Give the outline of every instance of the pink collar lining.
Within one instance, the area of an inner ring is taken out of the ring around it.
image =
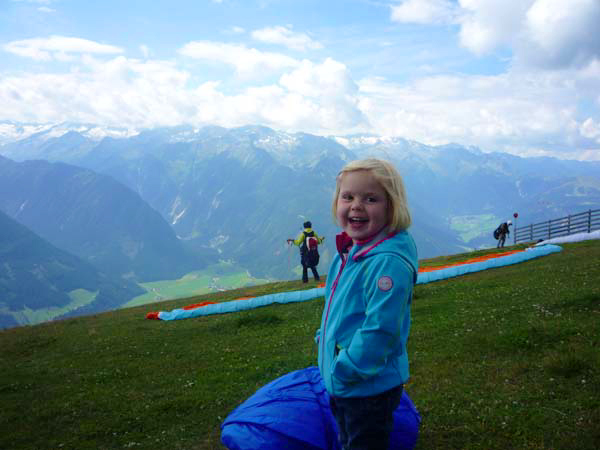
[[[353,257],[355,261],[360,257],[362,257],[369,253],[372,249],[376,247],[385,241],[395,236],[398,232],[397,231],[389,234],[385,236],[366,249],[358,251]],[[362,241],[357,241],[357,244],[362,245],[361,242],[368,243],[369,241],[370,240],[366,240]]]
[[[386,227],[384,227],[377,232],[371,235],[364,239],[360,240],[355,240],[354,243],[361,246],[367,244],[374,239],[382,235],[385,228]]]
[[[362,240],[357,240],[354,242],[358,245],[364,245],[371,241],[378,233],[375,234],[370,236]]]
[[[350,248],[353,246],[353,240],[344,232],[341,233],[336,235],[336,246],[339,254],[348,253]]]

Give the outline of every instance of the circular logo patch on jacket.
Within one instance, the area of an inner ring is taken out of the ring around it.
[[[383,291],[389,291],[393,286],[393,282],[390,276],[383,276],[381,277],[380,277],[377,283],[378,284],[378,288]]]

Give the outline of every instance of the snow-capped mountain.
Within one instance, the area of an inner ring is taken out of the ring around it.
[[[413,232],[422,258],[458,252],[468,248],[495,245],[490,235],[497,223],[519,212],[522,223],[537,222],[600,206],[600,162],[565,161],[549,158],[521,158],[507,154],[485,153],[479,149],[457,145],[429,146],[399,138],[364,136],[321,137],[302,133],[286,133],[259,126],[248,126],[230,129],[212,126],[196,129],[189,127],[161,128],[99,139],[91,135],[92,126],[81,127],[73,124],[46,129],[0,146],[0,154],[15,160],[40,159],[65,162],[111,176],[138,194],[168,222],[180,240],[197,252],[216,251],[221,258],[234,260],[256,275],[283,278],[295,277],[290,270],[297,264],[297,254],[286,247],[285,239],[297,235],[305,218],[311,220],[318,233],[331,237],[323,248],[322,267],[326,266],[334,250],[333,243],[336,230],[330,211],[336,175],[347,161],[372,156],[388,159],[397,166],[404,178],[414,219]]]

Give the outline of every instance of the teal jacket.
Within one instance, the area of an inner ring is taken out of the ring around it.
[[[404,231],[375,239],[363,245],[352,245],[352,240],[344,233],[337,236],[338,253],[330,266],[325,289],[325,304],[320,327],[316,338],[319,348],[318,365],[329,395],[340,397],[363,397],[375,395],[405,383],[409,377],[408,359],[406,346],[410,327],[410,305],[418,271],[418,263],[416,246],[409,232]],[[350,246],[348,254],[343,251]]]

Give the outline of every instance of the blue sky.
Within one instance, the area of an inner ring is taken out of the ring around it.
[[[214,124],[230,127],[256,123],[284,131],[332,135],[363,133],[400,137],[434,145],[452,142],[525,156],[549,155],[567,159],[600,160],[600,20],[600,0],[304,0],[88,1],[63,0],[0,0],[0,134],[4,137],[36,129],[15,127],[13,123],[42,124],[65,122],[87,123],[135,130],[157,126]]]

